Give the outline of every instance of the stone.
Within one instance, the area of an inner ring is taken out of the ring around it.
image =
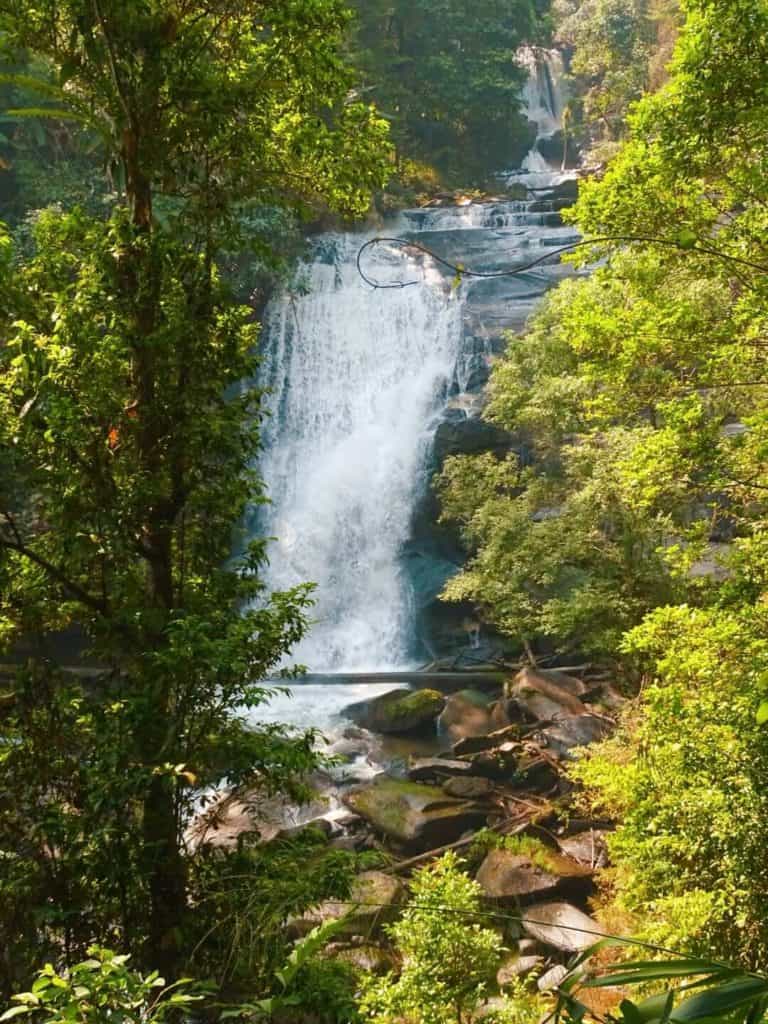
[[[544,958],[539,955],[513,955],[503,962],[497,973],[496,978],[499,988],[503,988],[516,978],[524,976],[540,966],[544,963]]]
[[[551,891],[558,885],[559,877],[533,862],[527,855],[514,853],[510,850],[494,849],[487,854],[477,873],[476,880],[482,887],[487,896],[502,901],[507,901],[513,904],[523,896],[541,895]]]
[[[345,805],[368,821],[374,830],[403,845],[414,852],[422,852],[457,840],[468,830],[479,828],[486,824],[487,809],[467,801],[449,797],[438,787],[385,777],[346,793],[343,798]]]
[[[433,457],[437,467],[441,468],[446,458],[455,455],[468,455],[491,451],[501,455],[509,451],[513,444],[513,438],[507,432],[481,418],[449,419],[439,424],[434,438]]]
[[[486,798],[493,792],[493,783],[488,779],[483,777],[469,776],[462,777],[458,776],[447,780],[442,786],[443,792],[450,796],[462,799],[479,800]]]
[[[520,744],[516,742],[505,742],[494,748],[481,751],[476,754],[466,756],[466,760],[473,774],[492,779],[501,780],[510,778],[516,773],[518,765],[518,758],[520,751]]]
[[[484,693],[472,690],[462,690],[449,697],[437,721],[438,734],[447,736],[451,742],[470,736],[480,736],[488,734],[491,730],[490,700]]]
[[[601,868],[606,866],[608,862],[608,856],[604,831],[591,829],[585,832],[557,840],[562,852],[576,861],[592,868]]]
[[[543,757],[540,752],[527,746],[525,750],[519,756],[515,772],[508,780],[513,787],[519,790],[535,791],[544,794],[548,793],[560,782],[560,776],[551,759]]]
[[[558,720],[564,717],[583,715],[587,713],[587,708],[573,691],[572,677],[552,672],[545,674],[527,667],[518,673],[505,688],[505,695],[517,705],[525,716],[536,721]]]
[[[552,967],[538,978],[536,984],[540,992],[547,992],[557,989],[568,974],[568,968],[563,965],[559,964]]]
[[[348,901],[326,901],[297,918],[288,921],[288,934],[299,935],[308,934],[312,929],[331,920],[346,919],[337,935],[349,936],[360,935],[368,937],[378,933],[384,925],[396,919],[405,897],[405,888],[397,877],[378,871],[364,871],[354,878]]]
[[[503,743],[517,739],[520,734],[520,727],[516,725],[509,725],[484,735],[464,737],[453,744],[452,750],[455,755],[462,755],[471,754],[496,747]]]
[[[580,952],[599,939],[600,926],[590,917],[573,905],[565,902],[536,903],[525,909],[522,916],[523,927],[528,934],[546,945],[567,953]]]
[[[334,830],[333,825],[330,821],[324,818],[316,818],[304,823],[286,827],[279,830],[274,839],[280,840],[297,838],[308,833],[315,833],[330,838]]]
[[[409,779],[415,782],[436,780],[441,782],[444,777],[466,775],[471,772],[471,765],[465,761],[457,759],[439,758],[419,758],[411,757],[409,761],[408,772]]]
[[[528,839],[521,842],[519,850],[501,848],[492,850],[487,854],[477,873],[476,879],[488,896],[502,902],[516,903],[520,899],[535,895],[540,897],[555,890],[567,881],[591,879],[591,870],[557,851],[552,850],[535,840]]]
[[[571,749],[589,744],[603,739],[613,731],[614,725],[613,720],[601,715],[587,713],[579,716],[558,718],[556,722],[542,730],[541,735],[545,740],[547,746],[562,754],[567,754]]]
[[[445,696],[436,690],[424,689],[409,691],[397,689],[371,699],[347,706],[342,713],[358,725],[373,732],[389,734],[430,733],[434,731],[436,722],[445,705]]]

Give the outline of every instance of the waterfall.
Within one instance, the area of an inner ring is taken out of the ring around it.
[[[428,259],[379,244],[374,252],[376,280],[420,280],[419,286],[374,291],[361,280],[356,267],[357,252],[370,235],[334,233],[317,238],[293,282],[271,301],[264,317],[262,382],[270,391],[261,470],[270,497],[258,529],[272,540],[266,583],[274,591],[311,580],[316,586],[313,628],[289,658],[315,672],[360,672],[408,667],[417,655],[413,612],[434,600],[441,583],[456,568],[445,558],[425,567],[432,554],[411,550],[409,567],[403,562],[417,502],[426,490],[435,431],[441,419],[477,416],[477,403],[461,393],[476,389],[505,327],[521,328],[539,296],[563,273],[556,260],[516,279],[468,282],[456,291],[448,275]],[[521,265],[574,237],[559,219],[560,198],[539,191],[529,199],[406,210],[386,234],[415,236],[448,258],[484,269]],[[537,122],[539,139],[559,129],[562,107],[560,55],[525,48],[518,57],[530,73],[524,96],[529,118]],[[536,189],[554,186],[563,178],[537,166],[533,154],[517,179]]]
[[[404,665],[413,654],[409,592],[397,557],[408,536],[413,505],[423,477],[431,423],[442,404],[457,360],[460,337],[460,304],[426,260],[407,268],[400,253],[389,254],[390,273],[396,276],[419,274],[424,284],[399,291],[372,291],[359,277],[354,260],[364,236],[336,234],[321,238],[297,291],[286,290],[269,308],[265,323],[267,346],[263,374],[271,389],[272,418],[265,435],[266,453],[261,466],[272,499],[263,528],[277,539],[271,550],[268,584],[277,590],[308,580],[317,583],[314,627],[292,657],[316,671],[363,670]]]

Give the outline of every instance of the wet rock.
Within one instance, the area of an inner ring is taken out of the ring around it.
[[[496,977],[498,987],[502,988],[511,983],[515,978],[524,976],[544,964],[544,958],[539,955],[513,955],[504,961],[498,971]]]
[[[438,427],[434,439],[433,457],[439,469],[447,457],[454,455],[476,454],[489,451],[504,454],[512,447],[513,441],[511,435],[492,424],[479,418],[443,421]]]
[[[462,799],[479,800],[487,798],[493,791],[493,784],[489,779],[474,776],[452,778],[443,784],[443,792],[450,796]]]
[[[558,844],[562,852],[576,861],[591,868],[601,868],[606,866],[608,862],[608,856],[604,832],[600,830],[591,830],[558,840]]]
[[[409,759],[408,775],[409,779],[414,782],[429,781],[440,781],[449,776],[467,775],[471,773],[471,765],[463,760],[443,758],[413,758]]]
[[[523,926],[526,932],[546,945],[567,953],[579,952],[595,942],[601,929],[595,921],[573,905],[565,902],[550,902],[531,905],[523,913],[522,918]]]
[[[445,704],[445,697],[437,691],[428,689],[409,691],[398,689],[371,699],[347,706],[342,713],[358,725],[373,732],[388,734],[430,733],[434,730],[436,721]]]
[[[354,878],[348,901],[327,901],[288,922],[288,933],[294,935],[304,935],[319,925],[331,920],[346,919],[338,934],[349,936],[360,935],[368,937],[378,933],[384,925],[396,919],[405,896],[404,886],[396,877],[377,871],[365,871]]]
[[[438,734],[445,735],[452,743],[466,737],[487,735],[492,730],[490,708],[491,702],[485,694],[472,690],[462,690],[448,698],[444,708],[437,721]]]
[[[307,834],[312,833],[329,838],[333,832],[333,826],[331,822],[324,818],[317,818],[304,823],[280,829],[274,838],[281,840],[286,839],[288,840],[297,838]]]
[[[562,982],[568,974],[568,968],[563,965],[559,964],[552,967],[538,978],[536,983],[539,991],[544,992],[551,991],[557,988]]]
[[[415,852],[422,852],[454,841],[468,830],[485,825],[487,810],[470,802],[449,797],[438,787],[387,778],[377,779],[370,785],[348,792],[343,798],[346,805],[369,822],[376,831],[402,844]]]

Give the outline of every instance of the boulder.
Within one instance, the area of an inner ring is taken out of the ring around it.
[[[531,860],[529,856],[502,849],[495,849],[488,853],[480,866],[476,878],[487,896],[514,904],[522,897],[534,895],[541,895],[552,891],[558,884],[559,878]]]
[[[449,697],[437,721],[438,733],[446,736],[453,743],[465,737],[485,735],[492,731],[490,707],[492,703],[484,693],[472,690],[462,690]]]
[[[428,733],[434,731],[435,723],[445,704],[445,697],[437,691],[429,689],[409,691],[397,689],[371,699],[347,706],[342,713],[358,725],[373,732],[391,734]]]
[[[513,443],[512,436],[497,426],[479,418],[450,419],[439,424],[434,437],[433,458],[439,469],[447,457],[455,455],[470,455],[490,451],[501,455],[509,451]]]
[[[393,965],[391,957],[379,946],[369,943],[365,943],[358,945],[344,945],[333,943],[326,947],[323,955],[331,959],[339,960],[347,963],[362,973],[369,974],[383,974],[390,970]]]
[[[464,737],[453,744],[452,750],[455,755],[461,755],[472,754],[499,746],[503,743],[517,739],[520,734],[520,727],[516,725],[509,725],[484,735]]]
[[[486,823],[487,809],[465,800],[449,797],[438,787],[383,777],[368,785],[348,792],[343,798],[346,805],[369,822],[375,830],[415,852],[422,852],[455,841],[467,831],[481,827]]]
[[[560,963],[552,967],[538,978],[536,984],[540,992],[547,992],[557,989],[568,974],[568,968]]]
[[[519,756],[514,774],[507,780],[514,788],[547,794],[559,783],[561,778],[551,758],[546,758],[541,755],[541,751],[527,744]]]
[[[333,832],[333,825],[327,818],[316,818],[304,823],[285,827],[279,830],[274,838],[280,840],[286,839],[288,840],[297,838],[307,834],[315,834],[329,839]]]
[[[513,955],[503,962],[497,973],[496,978],[499,988],[503,988],[516,978],[524,976],[544,963],[544,958],[539,955]]]
[[[455,777],[448,780],[442,785],[443,792],[450,796],[462,799],[481,800],[489,797],[493,790],[493,784],[488,778],[472,776]]]
[[[601,740],[611,733],[614,727],[613,720],[601,715],[586,713],[582,715],[570,717],[559,717],[553,725],[548,726],[541,731],[541,735],[547,746],[560,754],[566,754],[573,748],[583,746]]]
[[[326,901],[302,915],[288,921],[288,933],[294,935],[304,935],[320,924],[345,917],[344,923],[338,935],[350,936],[359,935],[369,937],[380,931],[383,925],[396,919],[405,896],[404,886],[397,877],[377,871],[365,871],[356,876],[353,882],[348,901]]]
[[[565,902],[534,903],[524,911],[522,917],[523,927],[528,934],[549,946],[567,953],[580,952],[599,939],[600,925],[576,907]]]
[[[471,765],[465,760],[444,758],[421,758],[411,757],[409,761],[408,772],[409,779],[414,782],[429,781],[442,781],[445,777],[467,775],[471,773]]]
[[[563,853],[579,863],[594,868],[601,868],[606,866],[608,862],[608,854],[605,839],[605,832],[601,830],[592,829],[566,838],[558,839],[558,845]]]
[[[476,876],[486,895],[503,902],[515,903],[520,900],[533,895],[540,896],[551,893],[566,881],[591,878],[591,870],[559,852],[551,850],[534,840],[528,840],[520,845],[519,852],[513,849],[494,849],[487,854]]]
[[[517,674],[505,688],[505,696],[516,704],[524,716],[535,721],[558,720],[564,717],[587,714],[587,708],[573,690],[584,686],[579,681],[561,673],[550,672],[546,673],[526,667]]]

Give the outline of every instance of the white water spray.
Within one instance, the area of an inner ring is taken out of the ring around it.
[[[410,599],[397,556],[408,537],[411,515],[423,476],[431,422],[440,408],[457,359],[460,336],[460,304],[428,262],[405,267],[401,251],[389,254],[388,267],[393,277],[424,275],[424,284],[398,292],[370,290],[356,273],[355,256],[365,237],[341,234],[326,236],[308,269],[307,294],[285,293],[270,306],[264,327],[268,343],[264,372],[273,393],[269,403],[274,413],[265,438],[267,451],[261,467],[273,502],[264,528],[278,539],[271,549],[270,588],[281,589],[308,580],[317,583],[314,627],[291,657],[315,671],[366,670],[403,666],[411,654]],[[378,274],[387,273],[387,264],[378,263]]]

